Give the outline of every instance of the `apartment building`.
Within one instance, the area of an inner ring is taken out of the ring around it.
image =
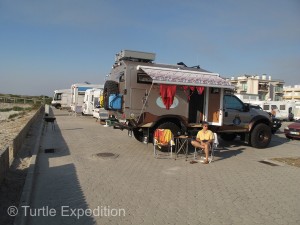
[[[291,100],[300,101],[300,85],[296,85],[292,86],[285,86],[283,87],[283,91],[284,95],[283,96],[283,100]]]
[[[275,80],[270,77],[272,76],[268,76],[264,74],[262,76],[252,75],[244,75],[236,77],[231,77],[230,81],[232,85],[233,85],[237,88],[235,88],[235,93],[241,95],[257,95],[259,100],[265,101],[263,100],[279,101],[283,100],[283,86],[285,82],[282,80]]]

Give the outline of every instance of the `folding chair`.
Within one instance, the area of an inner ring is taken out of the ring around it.
[[[170,157],[172,158],[173,147],[175,144],[173,135],[170,129],[156,129],[154,133],[153,141],[154,149],[154,156],[156,159],[158,155],[157,150],[160,149],[168,147],[168,152],[170,152]]]
[[[219,143],[217,133],[214,133],[214,140],[212,144],[211,142],[211,147],[208,159],[209,163],[211,163],[214,159],[214,152],[216,148],[217,148]],[[203,160],[206,158],[202,155],[205,155],[204,150],[205,149],[200,148],[200,149],[200,159]],[[199,148],[195,147],[194,156],[194,160],[198,159],[197,158],[198,150]]]

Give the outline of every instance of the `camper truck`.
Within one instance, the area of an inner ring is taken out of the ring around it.
[[[108,119],[108,113],[103,107],[103,84],[101,88],[98,88],[88,89],[85,91],[84,102],[84,103],[82,107],[83,113],[85,115],[91,115],[96,118],[102,120]]]
[[[69,89],[61,89],[59,90],[55,90],[54,93],[53,99],[51,103],[52,106],[58,109],[61,108],[66,108],[70,107],[71,99],[71,90]]]
[[[238,135],[246,142],[257,148],[266,148],[271,140],[271,118],[266,112],[253,109],[232,94],[233,87],[228,80],[221,78],[219,74],[210,72],[199,67],[188,67],[183,63],[179,63],[175,65],[170,65],[154,63],[155,57],[155,53],[150,53],[126,50],[124,50],[117,54],[112,69],[104,86],[104,108],[108,110],[110,115],[119,122],[114,123],[114,128],[126,129],[139,141],[147,143],[153,139],[153,134],[157,128],[170,129],[175,136],[181,134],[191,134],[198,131],[202,127],[201,123],[206,120],[210,125],[210,129],[219,134],[219,136],[225,140],[232,140]]]
[[[85,91],[88,89],[97,88],[103,88],[103,85],[99,84],[95,84],[79,83],[75,83],[77,84],[72,84],[71,89],[71,110],[74,112],[78,113],[82,113],[82,106],[84,102]]]

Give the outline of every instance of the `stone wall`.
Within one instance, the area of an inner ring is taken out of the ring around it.
[[[4,149],[0,150],[0,184],[1,184],[6,175],[7,172],[18,152],[21,148],[24,141],[31,125],[37,121],[39,119],[41,119],[41,114],[44,113],[44,107],[40,107],[32,117],[25,124],[20,131],[15,137],[12,141],[10,145],[5,147]]]

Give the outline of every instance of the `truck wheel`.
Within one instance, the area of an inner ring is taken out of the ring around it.
[[[225,141],[233,141],[237,136],[237,134],[233,133],[223,133],[219,135],[221,136],[220,137]]]
[[[62,107],[60,106],[62,105],[59,104],[55,105],[56,110],[57,109],[60,109]]]
[[[266,148],[269,144],[270,143],[272,134],[271,131],[270,127],[265,124],[259,124],[255,126],[251,133],[251,145],[256,148]]]
[[[119,86],[117,82],[115,81],[114,81],[109,80],[105,82],[103,94],[104,109],[107,110],[109,109],[109,96],[112,94],[118,94],[119,92]]]
[[[166,122],[158,126],[158,129],[170,129],[173,135],[173,136],[177,136],[180,131],[180,128],[174,123],[170,122]]]
[[[133,134],[136,140],[140,142],[143,142],[143,136],[144,138],[143,131],[140,131],[139,129],[133,129]]]

